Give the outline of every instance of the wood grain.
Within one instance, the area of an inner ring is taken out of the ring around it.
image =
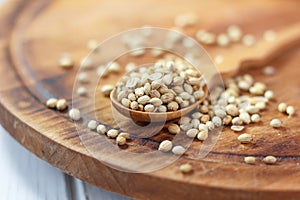
[[[278,57],[270,63],[277,68],[277,76],[267,77],[261,74],[261,68],[247,69],[247,73],[253,74],[257,80],[265,82],[277,95],[276,101],[271,102],[269,108],[262,113],[262,122],[257,125],[248,125],[246,131],[255,135],[254,143],[247,145],[240,145],[236,139],[237,135],[225,128],[219,137],[217,144],[204,160],[195,160],[202,142],[196,141],[192,144],[188,153],[169,166],[151,173],[128,173],[108,167],[94,157],[82,144],[73,122],[68,119],[67,114],[47,109],[44,104],[45,100],[52,96],[68,99],[71,106],[72,89],[77,68],[70,71],[64,71],[57,66],[57,60],[63,52],[69,52],[77,61],[88,53],[84,47],[88,38],[96,38],[100,41],[120,31],[135,27],[140,27],[146,24],[161,27],[171,27],[175,15],[192,10],[200,15],[197,29],[202,28],[221,33],[229,24],[239,24],[245,32],[252,33],[259,39],[265,29],[283,30],[299,21],[298,2],[294,1],[285,2],[281,1],[264,2],[258,1],[251,1],[241,4],[236,1],[224,2],[200,2],[191,0],[183,4],[169,0],[161,2],[145,1],[104,1],[44,1],[33,0],[29,1],[13,1],[1,10],[0,23],[6,29],[0,29],[0,43],[1,79],[0,100],[1,124],[24,146],[38,156],[67,173],[99,187],[135,198],[142,199],[219,199],[277,199],[281,198],[298,199],[300,195],[299,150],[299,115],[289,118],[275,111],[278,102],[284,101],[300,109],[300,104],[298,100],[300,83],[298,77],[300,70],[298,66],[300,50],[296,49]],[[133,151],[143,145],[156,149],[161,139],[173,138],[164,131],[150,139],[138,139],[131,142],[127,151]],[[243,158],[247,155],[254,155],[260,158],[269,154],[277,156],[279,160],[277,165],[267,166],[260,162],[255,166],[243,164]],[[212,56],[222,54],[226,58],[234,59],[236,53],[245,50],[244,46],[236,44],[227,48],[205,47]],[[274,130],[267,125],[272,117],[282,118],[285,128]],[[192,174],[183,175],[178,170],[179,164],[190,162],[195,170]],[[99,108],[107,121],[111,121],[110,104],[106,99]],[[259,44],[263,42],[260,38],[252,50],[260,54]],[[196,30],[192,28],[185,32],[192,36]],[[108,78],[106,83],[113,82],[118,76]],[[94,136],[89,139],[92,144]],[[226,68],[219,67],[221,71]]]

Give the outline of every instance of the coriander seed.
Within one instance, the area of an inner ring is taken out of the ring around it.
[[[280,103],[278,106],[278,111],[284,113],[285,113],[287,108],[287,104],[285,103]]]
[[[265,162],[267,164],[275,164],[277,160],[276,157],[272,156],[265,156],[267,157],[263,158],[263,162]]]
[[[107,130],[105,126],[101,124],[100,123],[97,127],[96,131],[98,132],[96,133],[104,134],[108,131]]]
[[[90,120],[88,123],[87,128],[88,126],[88,129],[92,130],[96,130],[96,129],[98,125],[97,121],[93,120]]]
[[[180,127],[176,124],[173,123],[168,126],[168,131],[172,134],[179,134],[180,132]]]
[[[289,106],[286,108],[286,112],[289,116],[290,118],[293,114],[294,116],[295,110],[296,109],[292,106]]]
[[[126,144],[126,138],[121,136],[117,136],[116,141],[117,144],[121,146]]]
[[[183,173],[190,173],[192,170],[192,165],[188,164],[182,164],[181,166],[180,164],[179,170]]]
[[[186,149],[184,147],[180,146],[174,146],[172,149],[172,153],[176,155],[181,155],[185,153]]]
[[[118,130],[114,129],[111,129],[107,131],[107,136],[110,138],[116,138],[118,135]]]
[[[248,156],[244,158],[244,162],[248,164],[255,164],[256,158],[252,156]]]
[[[278,119],[272,119],[270,123],[270,125],[274,128],[278,128],[282,126],[282,121]]]
[[[66,109],[68,107],[67,102],[65,99],[61,99],[57,100],[56,104],[56,108],[58,111],[62,111]]]
[[[112,85],[104,85],[101,89],[102,94],[107,97],[109,96],[111,92],[114,88],[114,86]]]
[[[201,131],[197,134],[197,139],[201,141],[203,141],[207,139],[208,137],[208,131],[203,130]]]
[[[195,138],[199,132],[199,130],[194,128],[189,130],[186,132],[186,135],[191,138]]]
[[[242,143],[250,143],[253,139],[252,135],[245,133],[241,134],[240,137],[239,135],[237,139]]]
[[[72,120],[76,121],[80,120],[81,116],[80,118],[80,111],[78,109],[72,108],[69,112],[69,116]]]
[[[46,105],[48,108],[55,108],[58,100],[55,98],[51,98],[47,100]]]
[[[159,151],[166,152],[170,151],[172,148],[172,142],[168,140],[165,140],[161,142],[158,149]]]

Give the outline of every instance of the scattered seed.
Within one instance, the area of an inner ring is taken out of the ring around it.
[[[58,101],[57,99],[56,108],[58,111],[63,111],[64,110],[68,107],[67,102],[65,99],[59,99]]]
[[[243,122],[240,117],[234,117],[232,120],[232,124],[235,125],[243,125]]]
[[[273,99],[274,97],[275,96],[273,91],[269,90],[267,90],[264,95],[264,97],[268,99],[269,100]]]
[[[161,142],[158,149],[159,151],[166,152],[170,151],[172,148],[172,142],[168,140],[165,140]]]
[[[122,137],[123,137],[127,139],[131,139],[130,136],[130,134],[126,132],[122,132],[117,136]]]
[[[268,76],[275,75],[276,71],[276,69],[272,66],[267,66],[263,68],[263,74],[266,75],[270,75]]]
[[[153,105],[149,104],[148,104],[144,106],[144,111],[147,112],[153,112],[155,108]]]
[[[208,131],[203,130],[201,131],[197,134],[197,139],[201,141],[203,141],[207,139],[208,137]]]
[[[107,136],[110,138],[116,138],[118,135],[118,130],[114,129],[111,129],[107,131]]]
[[[112,85],[104,85],[101,89],[102,94],[107,97],[109,96],[111,92],[114,88],[114,86]]]
[[[100,123],[97,127],[96,131],[101,134],[105,134],[107,132],[107,128],[103,125],[101,124]]]
[[[232,25],[227,28],[227,32],[228,36],[231,41],[236,42],[240,40],[242,36],[242,32],[240,28],[241,27],[239,27],[236,25]]]
[[[275,40],[276,39],[276,35],[275,31],[271,30],[266,30],[263,34],[263,38],[264,40],[269,42]]]
[[[238,140],[242,143],[250,143],[253,139],[252,135],[245,133],[241,134],[239,137],[238,135]]]
[[[251,119],[250,115],[246,112],[241,112],[243,113],[240,113],[239,117],[243,122],[245,124],[250,124],[251,120]]]
[[[199,130],[194,128],[193,129],[189,129],[186,134],[187,136],[191,138],[195,138],[199,132]]]
[[[217,44],[222,47],[228,46],[230,42],[230,41],[227,35],[222,33],[223,34],[219,34],[217,37]]]
[[[267,164],[275,164],[277,160],[276,157],[272,156],[265,156],[267,157],[263,158],[263,162],[265,162]]]
[[[80,120],[81,116],[80,115],[80,111],[78,109],[72,108],[69,112],[69,116],[72,120],[76,121]]]
[[[244,162],[248,164],[255,164],[256,158],[252,156],[248,156],[244,158]]]
[[[278,128],[282,126],[282,121],[278,119],[272,119],[270,123],[271,126],[275,128]]]
[[[181,166],[180,164],[179,170],[183,173],[189,173],[193,170],[192,165],[188,164],[182,164]]]
[[[179,134],[180,132],[180,127],[176,124],[173,123],[168,126],[168,131],[172,134]]]
[[[57,104],[57,101],[59,101],[55,98],[51,98],[47,100],[46,105],[48,108],[55,108]]]
[[[282,113],[285,113],[287,109],[287,107],[288,107],[286,103],[280,103],[278,106],[278,111]]]
[[[107,71],[110,72],[115,73],[119,73],[121,69],[120,65],[116,62],[112,62],[108,64],[108,68]]]
[[[238,109],[235,105],[231,104],[230,104],[225,107],[227,114],[231,115],[232,116],[237,116],[239,114],[239,110]]]
[[[238,132],[244,130],[244,126],[240,126],[235,125],[231,126],[231,129],[234,131]]]
[[[174,24],[178,27],[184,27],[191,26],[195,25],[198,19],[197,15],[193,13],[183,13],[185,14],[181,14],[175,17],[174,22]]]
[[[247,34],[243,36],[242,41],[242,42],[244,45],[249,47],[254,45],[256,40],[255,41],[255,37],[254,36],[250,34]]]
[[[98,125],[97,121],[93,120],[90,120],[88,123],[87,128],[88,126],[88,129],[92,130],[96,130]]]
[[[254,123],[256,123],[260,121],[260,117],[259,114],[253,114],[251,117],[251,121]]]
[[[126,144],[126,138],[121,136],[117,136],[116,141],[117,144],[121,146]]]
[[[174,146],[172,150],[172,152],[176,155],[181,155],[185,153],[186,149],[184,147],[180,146]]]
[[[77,94],[81,96],[86,96],[87,94],[87,89],[84,87],[79,87],[77,90]]]
[[[91,40],[88,40],[87,44],[87,48],[92,51],[97,49],[98,45],[98,44],[97,40],[93,39],[89,39]]]
[[[74,64],[72,58],[68,55],[64,55],[59,59],[59,63],[60,67],[65,68],[63,69],[68,69],[72,68]]]
[[[292,106],[289,106],[286,108],[286,112],[289,116],[290,118],[293,114],[294,116],[295,110],[296,109]]]

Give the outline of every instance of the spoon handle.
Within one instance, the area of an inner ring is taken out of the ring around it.
[[[252,47],[250,47],[238,53],[230,58],[224,60],[224,62],[219,65],[220,70],[223,75],[232,75],[241,69],[245,67],[257,66],[261,66],[265,65],[269,62],[282,54],[290,49],[295,47],[300,44],[300,23],[297,23],[282,30],[277,32],[275,39],[271,41],[267,41],[259,42]]]

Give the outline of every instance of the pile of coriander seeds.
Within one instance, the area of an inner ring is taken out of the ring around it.
[[[205,96],[204,90],[205,82],[198,70],[185,62],[181,59],[161,59],[151,66],[145,67],[141,67],[124,75],[118,83],[116,91],[117,95],[117,100],[125,107],[135,110],[149,112],[161,112],[176,111],[189,106]]]

